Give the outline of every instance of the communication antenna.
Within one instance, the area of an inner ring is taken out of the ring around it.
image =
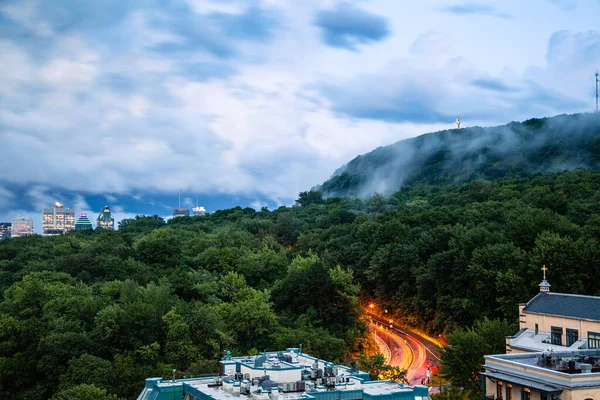
[[[196,208],[200,207],[199,206],[199,201],[198,200],[199,196],[197,193],[197,204]]]
[[[178,196],[178,207],[181,208],[180,194],[180,190],[179,189]]]
[[[596,71],[596,112],[598,112],[598,71]]]

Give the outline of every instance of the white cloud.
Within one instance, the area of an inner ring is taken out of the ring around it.
[[[200,14],[206,14],[215,12],[229,14],[242,14],[245,9],[245,2],[234,2],[225,0],[186,0],[192,7],[194,11]]]
[[[12,19],[22,24],[35,34],[44,37],[53,35],[53,30],[48,22],[43,20],[43,17],[38,12],[35,1],[31,0],[26,0],[16,3],[7,3],[0,6],[0,12]]]

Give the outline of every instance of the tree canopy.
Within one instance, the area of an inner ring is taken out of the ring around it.
[[[469,359],[480,359],[481,352],[494,352],[476,339],[484,333],[467,329],[481,319],[518,321],[517,305],[537,294],[541,266],[546,264],[553,291],[600,295],[600,173],[580,170],[558,174],[450,185],[417,185],[405,187],[390,196],[380,195],[364,200],[329,198],[270,211],[236,207],[204,216],[180,217],[165,222],[158,217],[139,217],[121,222],[119,231],[72,232],[63,236],[2,239],[0,247],[0,396],[19,399],[48,398],[72,391],[100,393],[106,397],[135,398],[148,376],[169,376],[174,367],[180,376],[214,372],[225,349],[240,354],[302,345],[307,352],[332,361],[347,362],[363,349],[368,331],[359,318],[359,299],[374,301],[400,321],[429,332],[442,333],[456,332],[455,343],[474,343]]]

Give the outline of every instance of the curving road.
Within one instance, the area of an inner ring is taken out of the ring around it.
[[[390,365],[397,366],[407,370],[407,378],[410,384],[420,384],[422,379],[426,377],[428,365],[433,368],[439,365],[439,357],[437,353],[437,345],[424,338],[412,332],[389,326],[389,322],[375,316],[371,316],[373,321],[370,328],[382,352]]]

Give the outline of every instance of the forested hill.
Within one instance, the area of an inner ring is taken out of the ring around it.
[[[301,192],[297,206],[257,210],[238,207],[199,217],[182,217],[164,221],[158,217],[138,217],[120,222],[118,231],[85,230],[54,237],[35,236],[0,240],[0,399],[135,399],[148,376],[170,377],[174,367],[179,377],[212,372],[225,349],[239,355],[300,345],[314,356],[342,362],[363,348],[368,331],[359,317],[358,294],[389,310],[393,318],[435,333],[471,325],[482,317],[518,320],[517,304],[528,300],[537,293],[543,263],[549,267],[548,277],[553,291],[600,296],[600,172],[578,170],[566,173],[488,181],[476,181],[460,185],[408,185],[390,197],[378,195],[366,200],[335,198],[323,199],[318,192]]]
[[[366,198],[376,193],[391,194],[406,184],[450,184],[466,182],[475,179],[497,179],[507,177],[522,177],[538,173],[551,173],[580,168],[596,170],[600,168],[600,113],[588,114],[562,115],[550,118],[532,119],[522,122],[512,122],[506,125],[486,128],[476,127],[448,130],[427,134],[378,148],[371,152],[357,157],[335,172],[331,178],[317,188],[327,196],[337,196]]]

